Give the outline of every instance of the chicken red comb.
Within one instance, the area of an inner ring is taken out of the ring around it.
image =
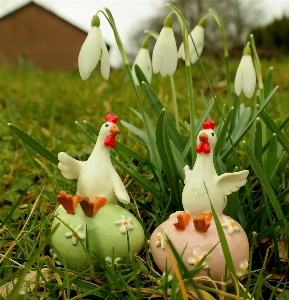
[[[107,122],[117,123],[118,121],[118,117],[116,115],[112,114],[107,114],[105,118]]]
[[[213,130],[215,126],[215,122],[211,120],[208,120],[204,122],[203,125],[203,129],[212,129]]]

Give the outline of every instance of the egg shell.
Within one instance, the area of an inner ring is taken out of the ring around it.
[[[82,241],[84,246],[88,253],[91,260],[94,265],[97,270],[101,265],[96,261],[96,255],[105,258],[126,258],[128,254],[128,247],[127,234],[120,231],[121,226],[114,223],[122,220],[122,214],[126,219],[130,218],[133,229],[129,229],[128,232],[130,251],[132,254],[136,254],[143,248],[145,240],[144,233],[142,226],[135,216],[125,209],[113,203],[106,203],[98,212],[94,217],[87,217],[83,212],[79,204],[76,208],[75,215],[68,214],[61,204],[56,211],[57,216],[65,223],[75,230],[81,224],[83,228],[80,233],[87,235]],[[72,231],[55,217],[52,224],[52,229],[59,224],[51,239],[51,243],[60,255],[59,260],[66,263],[67,267],[71,269],[77,269],[87,267],[90,263],[88,258],[80,242],[78,236],[76,243],[73,244]],[[66,238],[66,234],[71,235]]]
[[[157,227],[151,236],[149,243],[150,247],[150,251],[157,266],[163,272],[169,271],[171,275],[175,274],[172,268],[169,270],[171,263],[167,256],[158,239],[158,234],[161,233],[167,232],[167,236],[173,244],[179,255],[183,253],[183,257],[182,260],[188,270],[192,270],[196,264],[189,264],[188,260],[196,259],[197,257],[201,258],[206,254],[219,242],[219,238],[214,218],[212,217],[210,226],[207,232],[201,233],[196,231],[192,219],[190,220],[188,225],[184,231],[178,231],[173,224],[177,222],[177,213],[175,213],[167,220]],[[219,215],[219,219],[222,225],[227,220],[232,220],[239,229],[239,231],[234,231],[233,233],[229,233],[228,226],[222,227],[224,231],[231,254],[236,272],[238,274],[243,274],[249,259],[249,246],[246,234],[241,225],[231,218],[225,215]],[[207,258],[205,262],[209,269],[202,268],[197,274],[196,277],[201,276],[207,276],[209,270],[212,280],[221,281],[224,276],[225,268],[225,259],[220,242]],[[202,280],[198,280],[197,281],[202,282]],[[168,250],[172,253],[171,249]]]

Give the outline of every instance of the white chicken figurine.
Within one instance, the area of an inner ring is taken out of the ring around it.
[[[197,156],[194,166],[191,171],[187,165],[184,169],[185,173],[185,184],[182,195],[182,200],[184,211],[179,211],[171,214],[169,218],[158,226],[152,234],[149,243],[150,247],[150,251],[156,264],[162,272],[174,274],[171,261],[165,248],[169,248],[168,239],[171,241],[186,267],[189,271],[195,268],[196,266],[200,268],[195,278],[197,282],[203,283],[205,280],[197,276],[208,276],[208,270],[212,279],[218,281],[224,280],[225,276],[229,279],[225,258],[220,241],[216,220],[218,219],[223,229],[232,258],[233,263],[237,274],[242,274],[246,273],[248,267],[249,251],[249,243],[245,232],[239,223],[229,216],[223,215],[223,210],[226,205],[228,195],[237,190],[246,183],[246,179],[248,175],[248,170],[234,173],[228,173],[218,176],[214,167],[213,158],[213,150],[216,144],[217,138],[214,131],[215,123],[210,120],[203,123],[203,129],[198,133],[196,150]],[[216,212],[217,218],[212,218],[212,213],[210,200]],[[205,259],[202,264],[200,262],[203,258]]]
[[[185,173],[185,186],[182,195],[182,202],[184,210],[193,216],[193,219],[196,229],[202,232],[207,229],[210,224],[211,212],[210,199],[217,215],[220,215],[225,207],[227,202],[227,196],[236,191],[241,187],[246,184],[246,179],[248,175],[248,170],[232,173],[225,173],[219,176],[217,175],[213,161],[213,150],[217,140],[214,130],[215,124],[212,120],[208,120],[203,123],[203,130],[200,131],[197,137],[197,149],[196,147],[197,157],[194,166],[191,171],[187,165],[184,169]]]
[[[57,197],[59,201],[69,214],[75,215],[75,207],[80,203],[82,209],[85,214],[90,217],[93,217],[106,202],[116,202],[118,198],[124,205],[129,203],[130,199],[126,190],[119,176],[112,165],[110,157],[110,148],[115,148],[115,136],[120,132],[116,124],[118,120],[117,116],[109,113],[106,117],[106,123],[103,124],[100,130],[98,138],[94,148],[88,160],[84,162],[76,160],[63,152],[60,152],[58,156],[59,162],[58,166],[63,176],[68,179],[77,179],[77,191],[74,197],[63,191]]]
[[[77,179],[77,189],[75,197],[68,195],[64,190],[56,197],[60,203],[55,212],[56,216],[52,223],[52,227],[55,231],[51,238],[51,243],[59,255],[58,260],[71,269],[86,268],[92,264],[96,270],[101,269],[103,265],[100,259],[101,256],[106,262],[112,264],[114,260],[125,259],[128,255],[137,253],[144,247],[145,237],[142,225],[134,215],[124,207],[117,204],[117,199],[126,204],[130,203],[130,199],[124,185],[112,165],[110,157],[110,148],[116,147],[115,136],[120,132],[116,124],[118,117],[112,114],[107,114],[105,123],[101,127],[97,141],[93,150],[87,161],[83,162],[74,159],[63,152],[58,154],[59,162],[58,166],[63,176],[68,179]]]

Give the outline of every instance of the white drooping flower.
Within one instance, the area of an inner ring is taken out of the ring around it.
[[[139,84],[135,71],[135,66],[138,65],[147,79],[148,83],[151,83],[152,75],[152,64],[148,48],[148,44],[147,40],[145,40],[142,45],[142,46],[137,55],[132,67],[132,74],[134,81],[135,85],[139,85]]]
[[[198,55],[199,57],[202,53],[204,45],[204,27],[206,22],[206,18],[204,16],[199,22],[197,26],[193,29],[188,37],[189,51],[190,58],[191,64],[194,64],[198,59]],[[185,61],[185,57],[184,44],[182,43],[179,49],[178,53],[178,57],[183,59]],[[192,41],[192,38],[195,44],[195,47]],[[195,48],[196,45],[196,50]]]
[[[255,90],[256,84],[256,74],[251,55],[251,51],[248,43],[244,51],[244,54],[238,67],[235,79],[235,92],[239,97],[241,93],[241,92],[242,90],[247,98],[251,98]]]
[[[101,32],[99,28],[100,22],[99,18],[95,15],[92,20],[92,26],[89,31],[87,36],[81,48],[78,58],[78,64],[80,75],[83,80],[86,80],[90,75],[97,65],[99,60],[101,60],[101,73],[104,79],[108,80],[110,71],[110,63],[109,54],[105,43],[102,36]]]
[[[173,30],[172,27],[172,21],[170,15],[165,19],[164,26],[160,33],[153,50],[152,59],[153,72],[156,73],[160,72],[163,77],[167,75],[173,75],[176,70],[178,59],[177,48]]]

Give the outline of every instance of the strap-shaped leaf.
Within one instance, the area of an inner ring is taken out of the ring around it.
[[[284,219],[284,216],[278,200],[272,188],[268,178],[267,177],[251,149],[249,148],[248,144],[244,142],[244,147],[252,167],[255,173],[259,179],[262,185],[262,186],[267,194],[273,207],[278,219],[280,220]]]
[[[280,143],[289,154],[289,141],[285,136],[283,133],[272,119],[264,110],[261,114],[261,118],[262,118],[264,122],[273,133],[276,133],[278,140]]]
[[[267,97],[271,91],[272,90],[273,82],[273,75],[274,71],[273,67],[270,67],[264,83],[264,96]]]
[[[149,84],[147,79],[141,69],[138,65],[135,65],[134,67],[135,69],[135,73],[138,80],[140,87],[144,81],[145,83],[148,84]]]
[[[216,156],[217,156],[225,140],[227,133],[234,109],[234,107],[233,106],[230,110],[226,119],[219,135],[218,138],[214,151]]]
[[[266,173],[268,177],[269,178],[270,178],[277,164],[277,138],[276,133],[273,133],[273,134],[270,140],[269,147],[267,151],[267,156],[266,163],[264,167]]]
[[[164,108],[160,101],[152,89],[148,84],[144,83],[143,82],[142,87],[147,99],[149,102],[156,116],[159,116],[163,108]],[[169,117],[167,117],[167,119],[168,133],[172,141],[176,146],[181,153],[185,147],[185,143],[175,126]]]
[[[226,237],[223,229],[217,214],[210,199],[210,203],[211,209],[213,215],[217,230],[221,245],[224,255],[227,269],[236,277],[236,272],[234,266],[234,265],[230,251]],[[207,191],[207,186],[206,189]]]
[[[51,162],[56,165],[58,165],[58,159],[56,155],[46,148],[20,128],[13,124],[9,123],[8,125],[13,132],[26,144],[31,148],[42,156],[47,159]]]
[[[242,139],[247,132],[248,132],[252,125],[255,119],[262,113],[273,96],[278,88],[278,86],[273,89],[273,90],[266,99],[264,103],[260,109],[258,109],[254,116],[243,131],[237,139],[238,140],[234,140],[234,147],[230,147],[222,156],[222,160],[226,160],[230,154],[234,149],[234,148]],[[277,132],[273,130],[273,132]]]
[[[151,184],[149,182],[139,175],[137,173],[133,172],[123,164],[117,159],[115,157],[111,156],[112,162],[117,165],[127,174],[141,185],[144,190],[150,192],[153,196],[157,197],[161,197],[161,196],[167,199],[168,201],[168,199],[167,195],[161,195],[160,191]]]
[[[168,136],[167,121],[167,116],[164,108],[160,114],[157,124],[156,131],[156,142],[161,160],[168,180],[171,191],[171,196],[174,201],[181,204],[181,200],[178,188],[178,184],[179,178],[176,165],[170,144]]]

